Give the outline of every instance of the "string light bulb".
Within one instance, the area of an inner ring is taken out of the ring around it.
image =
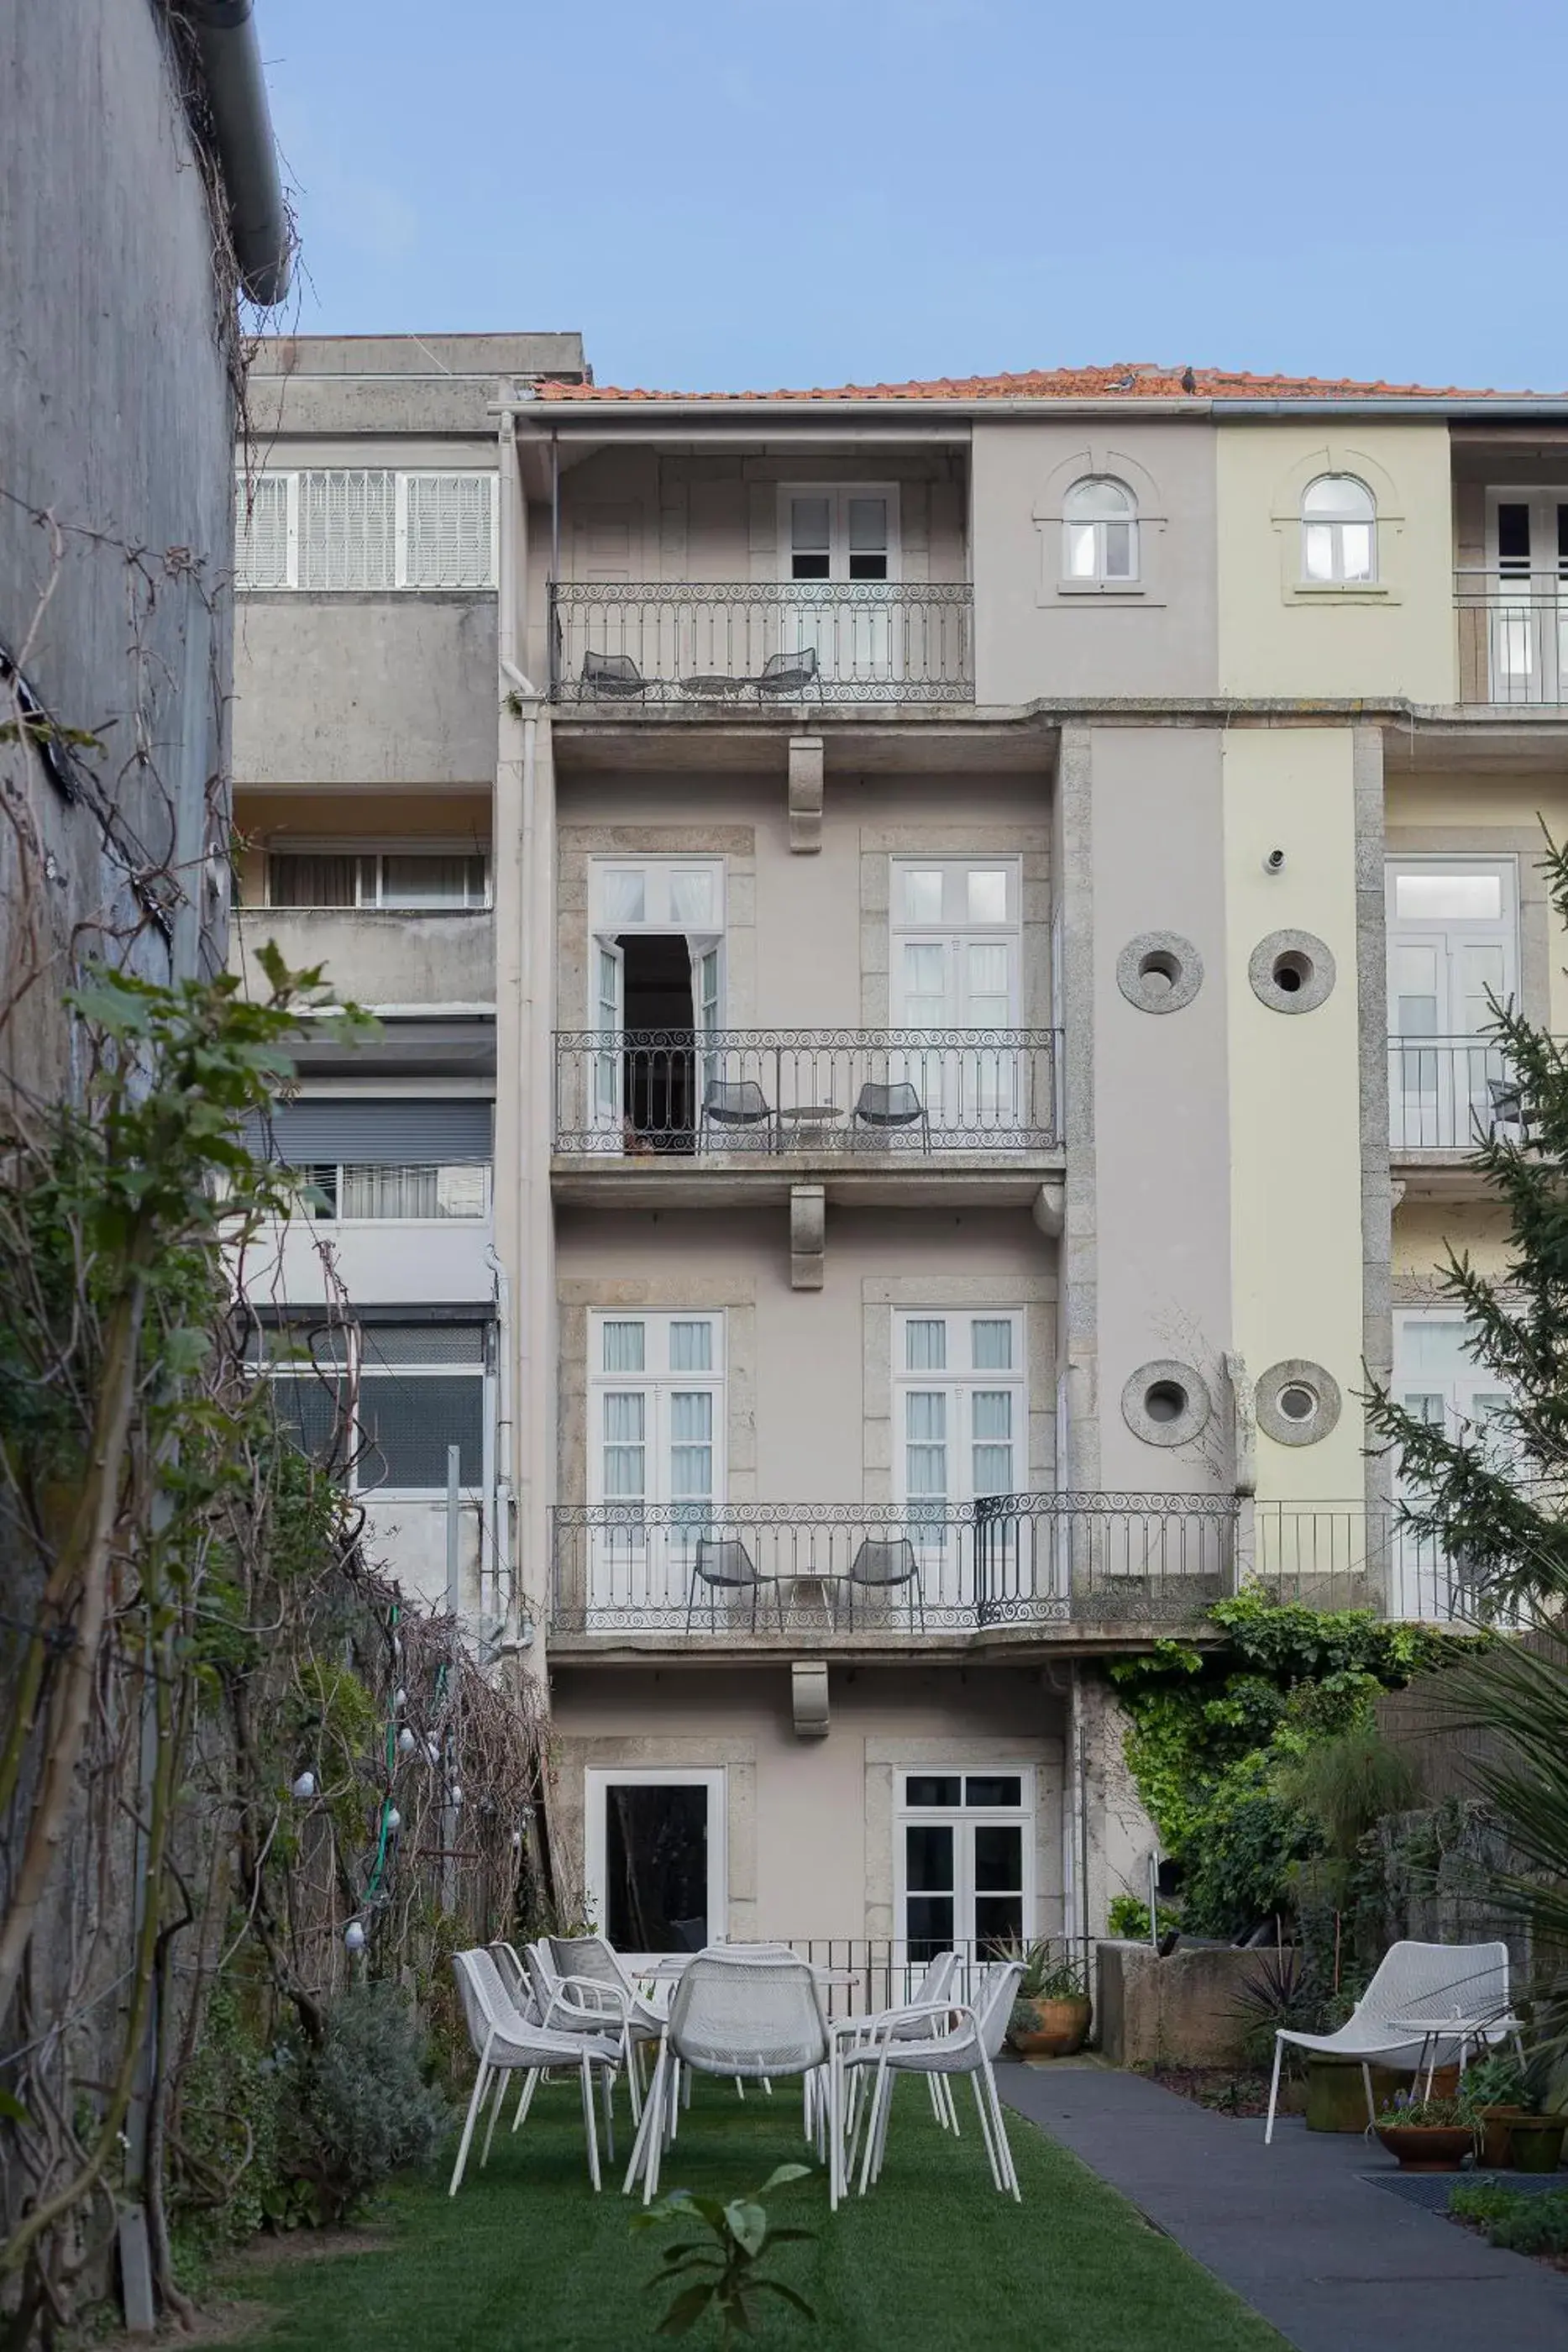
[[[406,1705],[407,1697],[406,1690],[400,1686],[394,1692],[392,1697],[392,1707],[395,1712],[401,1712]]]
[[[300,1771],[291,1784],[291,1793],[296,1800],[304,1801],[315,1797],[317,1788],[316,1778],[311,1770],[306,1769]]]
[[[348,1924],[344,1931],[343,1939],[346,1948],[351,1953],[357,1953],[364,1948],[366,1941],[365,1930],[361,1921],[355,1918]]]
[[[417,1743],[414,1735],[411,1729],[404,1727],[400,1733],[396,1743],[399,1753],[405,1756],[412,1754],[414,1750]]]
[[[394,1832],[402,1828],[402,1813],[394,1807],[389,1807],[384,1816],[384,1829],[389,1833]]]

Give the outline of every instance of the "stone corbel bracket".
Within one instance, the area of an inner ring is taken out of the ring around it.
[[[789,740],[788,801],[789,850],[795,854],[816,854],[821,849],[824,795],[824,759],[823,738],[800,735]]]
[[[1237,1352],[1226,1351],[1221,1360],[1231,1396],[1234,1468],[1234,1492],[1239,1496],[1252,1496],[1256,1490],[1256,1413],[1253,1389],[1243,1358]]]
[[[796,1661],[790,1667],[793,1724],[796,1734],[802,1738],[825,1738],[830,1731],[830,1706],[827,1663]]]
[[[791,1185],[789,1205],[791,1286],[798,1290],[821,1290],[825,1283],[825,1186],[819,1184],[803,1183]]]
[[[1031,1207],[1032,1219],[1038,1229],[1047,1237],[1059,1237],[1064,1229],[1065,1185],[1061,1179],[1041,1183]]]

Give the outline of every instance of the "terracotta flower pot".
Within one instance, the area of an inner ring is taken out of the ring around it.
[[[1490,2169],[1507,2168],[1513,2163],[1512,2131],[1515,2122],[1530,2119],[1528,2110],[1517,2106],[1497,2105],[1481,2110],[1478,2119],[1478,2160],[1483,2168]]]
[[[1473,2135],[1469,2126],[1400,2125],[1379,2123],[1375,2127],[1380,2142],[1394,2155],[1402,2169],[1424,2172],[1457,2172],[1473,2146]]]
[[[1561,2162],[1565,2132],[1568,2132],[1568,2119],[1561,2116],[1522,2116],[1512,2118],[1509,2135],[1512,2165],[1521,2171],[1549,2172],[1555,2170]]]
[[[1022,2055],[1061,2057],[1074,2054],[1082,2047],[1088,2034],[1092,2013],[1089,1998],[1082,1996],[1050,2000],[1034,2000],[1026,2004],[1033,2010],[1033,2028],[1010,2033],[1013,2047]]]

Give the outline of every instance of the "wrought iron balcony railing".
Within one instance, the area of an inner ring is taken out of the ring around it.
[[[931,1633],[1101,1622],[1191,1623],[1235,1584],[1237,1507],[1230,1497],[1063,1494],[1004,1496],[960,1507],[935,1501],[895,1505],[619,1503],[558,1507],[553,1515],[552,1622],[559,1633],[724,1636],[733,1640]]]
[[[1258,1582],[1279,1602],[1301,1601],[1318,1609],[1366,1609],[1390,1619],[1471,1626],[1483,1620],[1506,1626],[1518,1626],[1516,1611],[1490,1612],[1482,1581],[1459,1551],[1448,1549],[1437,1537],[1419,1534],[1396,1505],[1381,1511],[1357,1503],[1260,1503],[1252,1507],[1250,1529],[1240,1541],[1238,1569],[1241,1580]]]
[[[551,588],[551,698],[615,715],[668,704],[695,714],[834,703],[961,703],[974,700],[972,591],[968,583],[793,583],[557,584]]]
[[[1459,698],[1462,703],[1548,707],[1568,704],[1568,578],[1555,570],[1505,573],[1496,568],[1472,568],[1456,572],[1455,591],[1458,633]]]
[[[1524,1130],[1520,1085],[1500,1043],[1485,1037],[1406,1037],[1388,1040],[1390,1150],[1393,1154],[1414,1151],[1468,1152],[1490,1135],[1501,1132],[1521,1138]]]
[[[610,1031],[558,1034],[556,1039],[556,1150],[567,1156],[646,1157],[908,1154],[1047,1151],[1061,1140],[1059,1032],[954,1029],[865,1031]]]

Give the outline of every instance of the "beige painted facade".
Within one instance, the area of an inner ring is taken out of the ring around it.
[[[1384,873],[1503,875],[1521,1001],[1568,1034],[1568,961],[1536,867],[1540,823],[1568,832],[1568,682],[1535,660],[1524,710],[1494,706],[1499,501],[1528,499],[1539,530],[1568,458],[1556,432],[1324,399],[1093,398],[687,408],[538,397],[528,377],[570,360],[520,337],[441,377],[395,338],[362,382],[346,345],[297,348],[267,466],[483,475],[493,503],[492,588],[243,595],[235,658],[242,961],[270,933],[386,1019],[359,1060],[308,1055],[304,1097],[390,1123],[494,1101],[493,1216],[465,1227],[401,1217],[281,1237],[264,1267],[269,1313],[320,1312],[334,1281],[384,1317],[487,1318],[484,1479],[461,1497],[460,1586],[473,1626],[547,1680],[554,1715],[561,1900],[570,1904],[651,1801],[706,1822],[711,1884],[682,1897],[710,1933],[920,1941],[916,1854],[953,1857],[940,1932],[983,1934],[982,1829],[1019,1859],[1016,1925],[1045,1935],[1098,1928],[1115,1893],[1143,1890],[1155,1836],[1128,1776],[1104,1659],[1186,1622],[1251,1567],[1307,1596],[1441,1615],[1441,1595],[1403,1586],[1368,1532],[1391,1498],[1391,1465],[1365,1457],[1359,1397],[1368,1373],[1405,1380],[1448,1244],[1499,1265],[1502,1235],[1461,1164],[1469,1097],[1419,1097],[1437,1128],[1411,1140]],[[267,908],[269,855],[486,858],[485,904]],[[957,1131],[893,1138],[856,1120],[867,1077],[936,1087],[907,1024],[977,1028],[966,988],[1008,1045],[963,1049]],[[956,1539],[925,1560],[925,1597],[842,1614],[828,1591],[861,1539],[918,1533],[921,1497],[953,1496]],[[1307,583],[1301,497],[1322,474],[1358,481],[1375,504],[1375,577]],[[786,1545],[817,1570],[702,1614],[687,1537],[710,1510],[769,1568]],[[422,1595],[444,1590],[444,1501],[404,1496],[373,1507],[377,1538]],[[761,1125],[700,1129],[699,1097],[716,1070],[761,1089]],[[1111,486],[1128,539],[1073,537],[1084,484]],[[703,1327],[712,1422],[694,1411],[672,1323]],[[760,669],[817,632],[821,675],[775,695]],[[801,572],[790,499],[809,494],[832,525]],[[640,1510],[675,1528],[653,1608]],[[850,502],[869,497],[886,529],[856,573]],[[1006,876],[1007,923],[983,917],[969,871]],[[1008,1090],[1025,1056],[1042,1082],[1027,1122]],[[616,1542],[623,1574],[610,1607],[593,1579]],[[1002,1461],[1017,1501],[988,1516]]]

